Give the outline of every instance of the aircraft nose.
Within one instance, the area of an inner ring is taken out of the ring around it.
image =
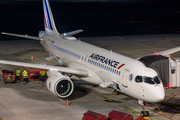
[[[161,102],[163,100],[165,96],[164,91],[160,93],[158,97],[158,98]]]
[[[162,101],[165,97],[165,94],[164,89],[162,89],[160,90],[155,92],[156,96],[155,94],[155,97],[157,101],[158,102]]]

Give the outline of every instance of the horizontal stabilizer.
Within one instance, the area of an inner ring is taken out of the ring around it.
[[[64,37],[69,36],[71,36],[77,34],[81,32],[84,32],[82,31],[84,30],[81,29],[77,30],[69,32],[63,34]]]
[[[71,74],[85,77],[88,76],[88,72],[84,70],[78,69],[69,68],[63,67],[54,66],[41,64],[28,63],[24,62],[8,61],[9,60],[0,60],[0,64],[14,65],[19,66],[29,67],[33,68],[37,68],[49,70],[59,71],[60,72],[67,73]]]
[[[44,39],[40,39],[39,37],[24,35],[17,34],[9,33],[1,32],[1,34],[13,36],[25,38],[37,40],[42,40]]]

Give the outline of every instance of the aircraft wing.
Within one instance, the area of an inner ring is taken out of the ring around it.
[[[177,47],[166,50],[159,52],[158,52],[160,55],[167,56],[170,54],[180,51],[180,46],[178,47]]]
[[[156,55],[154,54],[158,55],[167,56],[176,52],[180,51],[180,46],[178,47],[173,48],[166,50],[162,51],[150,54],[148,55]],[[137,60],[141,58],[141,57],[137,58],[135,59]],[[142,57],[143,57],[143,56],[142,55]]]
[[[10,33],[1,32],[2,34],[7,35],[19,37],[31,39],[38,40],[44,40],[38,37],[33,36],[23,35],[18,34]]]
[[[37,68],[49,70],[59,71],[60,72],[67,73],[71,74],[85,77],[88,76],[88,72],[84,70],[80,69],[75,69],[63,67],[54,66],[48,65],[36,64],[32,63],[20,62],[12,61],[4,60],[0,60],[0,64],[14,65],[19,66],[29,67],[33,68]]]

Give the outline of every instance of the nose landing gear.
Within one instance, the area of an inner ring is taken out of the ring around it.
[[[141,111],[140,116],[143,118],[149,118],[149,111],[144,110],[146,109],[146,106],[148,106],[146,102],[142,101],[139,100],[139,103],[143,106],[143,110]]]
[[[149,119],[149,112],[147,111],[141,111],[140,116],[143,118],[147,118],[148,117]]]

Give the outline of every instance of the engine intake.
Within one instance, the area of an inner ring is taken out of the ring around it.
[[[60,73],[56,71],[49,71],[48,76],[49,76],[47,80],[46,85],[49,91],[56,95],[57,96],[59,96],[61,98],[65,98],[71,95],[74,89],[74,85],[72,81],[71,81],[69,77],[65,76]]]

